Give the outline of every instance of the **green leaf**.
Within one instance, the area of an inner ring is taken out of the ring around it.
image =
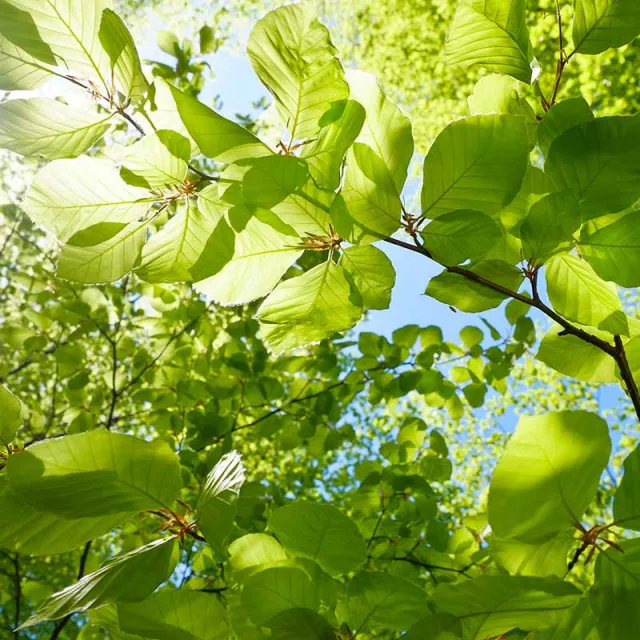
[[[71,108],[59,101],[44,98],[10,100],[0,104],[0,147],[28,156],[38,155],[48,159],[64,158],[77,156],[91,147],[100,139],[110,126],[112,114],[104,115]]]
[[[564,100],[552,106],[551,108],[544,116],[538,127],[538,141],[541,152],[546,157],[553,142],[567,130],[579,124],[591,121],[594,117],[590,107],[584,98],[579,97]]]
[[[556,190],[573,189],[579,200],[581,214],[583,221],[607,214],[618,212],[634,204],[640,196],[640,188],[637,178],[640,168],[640,117],[603,117],[571,127],[552,143],[545,164],[545,171],[551,179]]]
[[[5,91],[30,90],[35,89],[44,82],[52,77],[52,72],[49,65],[36,58],[14,44],[2,34],[0,29],[0,90]],[[55,64],[55,59],[50,50],[44,58],[49,58],[51,64]],[[5,4],[0,0],[0,10],[5,10]]]
[[[327,620],[310,609],[289,609],[274,616],[269,623],[274,640],[298,640],[303,637],[306,640],[335,640],[336,636],[335,632]]]
[[[25,501],[38,510],[71,519],[170,507],[181,486],[180,468],[177,456],[161,441],[147,442],[131,436],[113,433],[100,429],[84,433],[40,442],[9,458],[7,467],[10,485]]]
[[[570,249],[573,243],[573,234],[580,228],[581,222],[577,203],[571,191],[565,191],[547,195],[534,204],[529,211],[519,230],[525,258],[537,264],[542,264],[556,252]]]
[[[526,631],[541,629],[552,625],[560,619],[565,611],[575,605],[581,595],[577,588],[571,584],[553,579],[526,577],[482,576],[477,578],[452,585],[442,585],[437,588],[433,599],[438,611],[449,613],[460,618],[463,626],[463,638],[470,640],[480,640],[501,635],[517,628]]]
[[[79,547],[88,541],[100,537],[128,519],[134,517],[135,513],[120,513],[91,518],[81,518],[72,520],[40,511],[32,507],[15,491],[10,487],[6,476],[0,476],[0,547],[27,555],[38,556],[65,553]]]
[[[364,309],[386,309],[390,307],[392,289],[395,285],[396,277],[395,270],[391,261],[383,251],[371,245],[349,246],[341,255],[340,264],[352,277],[355,285],[361,295]]]
[[[76,232],[101,223],[127,223],[135,221],[147,211],[152,200],[148,191],[129,186],[120,177],[117,171],[105,160],[81,156],[75,159],[58,160],[50,163],[37,173],[24,201],[23,208],[36,223],[51,232],[62,242],[68,241]]]
[[[501,236],[501,230],[493,220],[481,212],[466,210],[459,210],[444,214],[430,223],[422,230],[421,234],[425,247],[437,261],[444,265],[452,265],[459,264],[467,260],[475,261],[479,259],[486,253],[498,242]]]
[[[246,535],[233,541],[229,546],[230,562],[236,578],[240,579],[240,576],[252,573],[256,570],[260,570],[269,565],[275,565],[288,558],[278,540],[266,534],[256,533]]]
[[[63,67],[67,70],[90,78],[101,85],[102,90],[109,92],[111,88],[108,57],[101,44],[98,35],[103,10],[111,8],[110,0],[29,0],[2,0],[3,21],[0,27],[0,33],[18,47],[37,59],[51,65]]]
[[[185,206],[158,232],[143,246],[140,264],[135,271],[144,280],[148,282],[177,282],[188,281],[192,279],[190,270],[198,261],[204,252],[208,240],[220,219],[210,217],[207,210],[203,211],[197,208],[194,203],[190,202]]]
[[[242,600],[243,608],[251,619],[257,624],[263,626],[280,613],[292,609],[302,608],[316,611],[320,605],[319,585],[313,582],[304,570],[296,567],[272,567],[254,574],[246,580],[242,593]]]
[[[224,225],[226,233],[222,233],[217,229],[219,241],[218,245],[224,245],[232,250],[228,261],[210,264],[208,269],[205,262],[207,256],[203,253],[203,261],[190,271],[199,278],[195,285],[196,290],[222,304],[229,305],[243,304],[268,295],[274,288],[288,269],[303,253],[299,247],[300,241],[291,228],[286,227],[272,212],[262,209],[257,209],[253,211],[246,207],[237,206],[230,209],[220,225]],[[216,250],[212,245],[209,250]]]
[[[200,495],[196,512],[196,521],[204,536],[218,557],[224,557],[224,543],[232,529],[236,513],[235,500],[245,480],[245,470],[240,456],[237,452],[232,451],[221,458],[207,476]]]
[[[35,625],[47,620],[55,620],[75,612],[80,612],[118,602],[136,602],[146,599],[162,583],[170,577],[178,558],[177,539],[173,537],[158,539],[151,543],[110,559],[98,570],[84,577],[74,584],[50,596],[19,629]]]
[[[248,56],[257,75],[274,97],[278,112],[283,123],[290,132],[292,140],[314,137],[322,126],[321,122],[335,102],[345,100],[349,97],[349,87],[344,78],[344,72],[338,60],[327,29],[319,22],[313,3],[301,3],[282,7],[270,12],[253,27],[247,46]]]
[[[132,604],[119,604],[117,608],[119,627],[123,632],[146,638],[151,638],[155,640],[227,640],[228,630],[224,617],[224,609],[216,595],[181,589],[157,592],[144,601]]]
[[[501,537],[515,538],[525,542],[542,542],[577,523],[595,495],[601,475],[609,460],[611,445],[606,422],[598,416],[584,411],[566,411],[538,416],[521,418],[492,477],[488,501],[489,522],[494,532]]]
[[[625,287],[633,287],[640,286],[640,227],[637,223],[638,212],[634,210],[621,215],[598,219],[597,224],[591,223],[582,227],[579,243],[581,253],[601,278],[611,281]]]
[[[365,110],[361,104],[353,100],[342,102],[333,103],[328,113],[323,116],[321,120],[322,128],[312,143],[301,146],[301,157],[305,159],[309,167],[309,171],[319,187],[331,190],[337,189],[340,184],[342,164],[346,153],[357,137],[361,130],[365,119]]]
[[[584,597],[572,608],[567,611],[557,626],[550,629],[546,629],[535,635],[537,640],[603,640],[597,630],[595,622],[595,617],[588,597]]]
[[[614,519],[617,525],[629,530],[640,531],[640,449],[636,448],[626,457],[624,464],[624,475],[616,491],[614,498],[613,509]]]
[[[401,207],[400,196],[407,178],[408,167],[413,155],[414,147],[410,121],[402,113],[398,107],[385,96],[378,84],[375,77],[366,73],[354,71],[348,74],[352,97],[365,107],[366,119],[356,143],[348,153],[344,187],[342,194],[349,213],[357,223],[377,236],[389,236],[400,227]]]
[[[128,148],[122,161],[121,176],[128,184],[138,187],[149,189],[161,189],[169,186],[183,183],[186,177],[191,148],[189,141],[179,133],[167,130],[159,130],[143,138]]]
[[[397,631],[405,630],[424,615],[427,610],[427,595],[425,591],[412,582],[388,573],[375,572],[360,572],[348,582],[347,589],[348,599],[341,603],[342,610],[338,610],[339,619],[346,621],[353,635],[363,633],[367,630],[381,628]]]
[[[300,276],[286,280],[279,284],[261,305],[256,315],[261,324],[261,330],[264,340],[274,354],[322,340],[337,332],[349,330],[359,321],[362,315],[361,300],[354,293],[345,275],[344,268],[330,260],[318,265]]]
[[[528,31],[526,23],[526,0],[505,0],[499,3],[488,0],[462,0],[457,10],[450,30],[446,48],[448,64],[466,66],[480,66],[493,72],[510,75],[529,85],[536,79],[535,64],[530,59],[529,52],[530,48]]]
[[[568,554],[575,541],[572,529],[566,529],[559,532],[548,540],[542,543],[528,543],[517,540],[497,537],[492,535],[490,544],[491,554],[497,563],[511,575],[538,577],[552,576],[562,579],[567,573]]]
[[[498,306],[507,296],[488,287],[470,280],[459,274],[450,272],[445,271],[431,279],[426,290],[426,294],[446,304],[454,306],[462,311],[474,313],[487,310]],[[500,260],[488,260],[472,266],[468,270],[494,283],[502,286],[516,292],[523,280],[523,276],[520,270]]]
[[[220,162],[228,163],[243,158],[271,155],[271,150],[249,131],[238,124],[225,118],[193,97],[186,94],[170,85],[166,85],[170,90],[178,112],[190,136],[196,143],[204,155]],[[172,128],[168,123],[168,128]]]
[[[22,404],[20,400],[7,389],[4,385],[0,384],[0,445],[6,447],[13,439],[21,423]]]
[[[509,115],[481,115],[458,120],[448,125],[438,136],[427,154],[424,164],[424,179],[421,199],[423,216],[433,219],[456,209],[473,209],[489,214],[496,213],[514,199],[521,186],[528,163],[528,148],[526,124],[523,118]]]
[[[541,342],[536,358],[555,370],[567,376],[588,382],[601,383],[613,383],[618,381],[615,372],[615,362],[610,356],[594,346],[575,336],[569,335],[559,335],[564,331],[560,325],[553,325],[549,330]],[[603,331],[589,329],[589,333],[605,340],[611,340],[611,336]]]
[[[583,325],[591,326],[620,335],[629,335],[629,329],[615,285],[601,280],[586,261],[567,253],[563,253],[554,257],[547,263],[545,272],[549,299],[555,310],[568,319]]]
[[[610,48],[620,47],[630,42],[640,34],[640,8],[634,0],[575,0],[575,12],[572,29],[572,38],[576,52],[587,54],[598,54]]]
[[[142,101],[147,90],[147,82],[142,71],[141,64],[134,40],[126,26],[120,17],[110,9],[105,9],[102,14],[98,35],[101,43],[109,58],[110,64],[111,77],[115,86],[124,96],[120,103],[127,106],[130,102],[135,105]]]
[[[427,638],[430,640],[460,640],[462,632],[462,627],[460,621],[456,617],[449,614],[431,614],[423,618],[417,622],[402,636],[402,640],[423,640]]]
[[[200,53],[203,54],[212,53],[216,51],[218,45],[218,41],[216,38],[214,29],[206,24],[200,29],[199,34]]]
[[[133,269],[140,257],[141,252],[146,239],[148,221],[129,223],[123,227],[109,223],[100,223],[75,234],[61,250],[58,265],[58,277],[87,284],[97,284],[114,282],[120,279]],[[97,242],[97,244],[86,244],[89,242]]]
[[[365,543],[354,522],[333,505],[298,501],[275,510],[270,516],[269,526],[290,554],[315,560],[322,569],[332,576],[340,575],[353,570],[366,561]]]
[[[626,640],[629,636],[629,630],[637,628],[640,623],[640,613],[637,607],[628,606],[640,597],[640,538],[635,538],[619,542],[622,552],[615,549],[609,549],[603,553],[599,553],[595,564],[594,581],[589,597],[601,638],[608,640]]]

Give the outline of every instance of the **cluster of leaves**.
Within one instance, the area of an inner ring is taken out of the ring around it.
[[[638,452],[626,458],[624,479],[615,493],[612,522],[582,524],[610,456],[611,442],[605,420],[590,412],[562,411],[521,420],[491,480],[486,520],[450,536],[429,482],[446,481],[452,470],[443,436],[413,417],[400,424],[395,443],[380,449],[386,463],[360,462],[344,484],[349,508],[302,500],[288,504],[284,493],[260,482],[241,490],[245,472],[232,446],[234,432],[254,426],[258,439],[247,439],[245,455],[262,456],[259,437],[285,426],[281,440],[314,440],[324,451],[336,448],[348,426],[338,423],[354,395],[366,389],[370,403],[415,391],[459,419],[466,404],[481,407],[488,385],[502,392],[514,361],[536,338],[526,310],[533,308],[556,322],[539,347],[538,359],[563,374],[588,382],[622,382],[640,418],[638,322],[625,313],[616,286],[638,287],[640,248],[634,222],[640,191],[640,121],[637,116],[595,117],[583,98],[559,101],[563,72],[572,59],[626,44],[640,32],[640,9],[627,2],[577,0],[568,56],[558,8],[559,53],[550,94],[537,83],[544,76],[530,44],[524,2],[462,0],[452,22],[447,49],[449,63],[496,72],[479,80],[469,101],[471,116],[451,123],[439,134],[426,156],[419,212],[408,211],[401,198],[414,148],[410,122],[366,73],[344,72],[326,30],[308,3],[281,7],[257,22],[247,50],[256,73],[272,95],[286,135],[274,150],[249,131],[196,100],[200,75],[179,62],[185,51],[173,42],[177,76],[194,73],[187,92],[161,78],[148,83],[130,32],[105,1],[1,0],[5,16],[0,27],[0,89],[31,90],[53,75],[84,89],[97,105],[85,111],[43,98],[10,100],[0,105],[0,145],[13,151],[52,160],[37,173],[21,207],[59,243],[58,277],[83,284],[134,282],[167,307],[160,320],[147,317],[142,297],[130,302],[131,324],[152,320],[140,344],[124,329],[126,285],[88,289],[61,305],[81,327],[67,336],[66,315],[55,322],[38,308],[58,304],[52,291],[35,291],[34,335],[15,339],[20,348],[55,356],[55,374],[49,420],[29,418],[41,439],[55,434],[57,376],[69,377],[66,391],[77,433],[15,447],[22,405],[9,390],[2,388],[3,493],[4,547],[27,554],[62,552],[84,544],[78,582],[48,597],[20,628],[56,619],[52,637],[59,637],[73,613],[93,610],[85,636],[102,627],[113,637],[258,638],[453,637],[626,638],[639,621],[629,603],[637,594],[637,538],[617,542],[611,537],[640,529]],[[484,348],[479,328],[465,328],[457,354],[434,327],[405,326],[391,341],[361,333],[353,371],[346,372],[333,335],[353,328],[367,310],[388,308],[396,273],[377,242],[392,243],[445,267],[425,289],[434,299],[471,314],[497,307],[505,300],[514,340]],[[92,540],[123,524],[160,517],[164,533],[84,574]],[[216,305],[240,305],[265,298],[249,319],[223,324],[224,343],[207,326],[207,304],[188,293],[189,304],[160,285],[182,281]],[[111,363],[107,394],[85,394],[91,375],[75,339],[100,334]],[[124,398],[166,413],[152,433],[117,434],[117,409]],[[125,148],[120,165],[87,154],[120,117],[140,139]],[[202,572],[174,594],[178,564],[178,540],[188,553],[197,552]],[[593,582],[580,589],[567,576],[584,553],[589,559],[598,551]],[[325,340],[319,349],[269,359],[265,346],[275,355]],[[522,84],[535,86],[540,103],[527,102]],[[30,356],[5,374],[18,375],[34,361]],[[99,411],[106,429],[93,429]],[[290,424],[268,425],[285,414]],[[468,366],[452,366],[451,352]],[[201,153],[207,170],[194,163]]]

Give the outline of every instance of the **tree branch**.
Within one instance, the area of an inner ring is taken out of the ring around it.
[[[616,335],[614,339],[616,354],[616,361],[620,370],[620,373],[632,402],[637,416],[640,418],[640,394],[632,371],[629,365],[625,349],[620,336]]]

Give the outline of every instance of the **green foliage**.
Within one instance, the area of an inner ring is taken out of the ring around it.
[[[162,31],[157,41],[176,66],[156,62],[149,82],[133,37],[109,1],[0,0],[0,89],[14,91],[35,88],[51,75],[84,90],[98,106],[79,110],[54,99],[18,97],[0,104],[0,145],[13,152],[52,161],[39,168],[19,206],[3,203],[3,303],[0,405],[0,570],[13,584],[0,592],[0,613],[6,630],[37,626],[33,637],[203,640],[409,638],[569,637],[624,639],[639,625],[632,603],[638,594],[637,539],[614,540],[638,529],[637,448],[628,456],[618,491],[601,479],[610,468],[612,440],[607,422],[594,412],[585,386],[558,381],[558,393],[538,394],[535,415],[521,418],[513,435],[485,441],[476,409],[491,407],[501,419],[512,402],[520,414],[530,408],[510,386],[519,374],[522,385],[536,387],[541,369],[525,355],[537,342],[532,311],[555,322],[538,346],[536,359],[562,374],[589,383],[619,383],[640,417],[637,311],[625,305],[616,286],[637,287],[640,120],[628,108],[607,116],[581,97],[560,100],[574,60],[630,43],[640,30],[637,9],[629,3],[575,1],[572,53],[565,53],[562,7],[557,6],[558,37],[537,38],[524,0],[461,0],[453,17],[447,47],[449,64],[493,71],[458,99],[468,111],[442,128],[424,157],[419,207],[408,169],[415,155],[412,123],[368,72],[345,72],[330,36],[311,3],[284,5],[260,18],[249,35],[248,56],[289,137],[278,140],[224,117],[199,100],[206,64],[198,57],[220,46],[211,24],[198,30],[200,55],[190,41]],[[372,333],[348,334],[369,310],[389,308],[396,281],[395,267],[383,250],[390,243],[445,268],[426,285],[427,295],[462,312],[481,313],[508,301],[506,337],[490,322],[462,328],[459,344],[446,341],[439,327],[407,324],[387,338]],[[485,498],[483,481],[499,455],[478,455],[489,443],[504,448]],[[537,62],[548,58],[549,40],[559,57],[550,68]],[[598,553],[593,574],[577,563]]]

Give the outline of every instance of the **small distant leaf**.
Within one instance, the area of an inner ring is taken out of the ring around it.
[[[535,80],[534,65],[529,54],[530,47],[528,31],[526,23],[526,0],[506,0],[498,4],[484,0],[462,0],[455,15],[450,31],[446,49],[447,53],[447,62],[452,65],[471,66],[481,66],[493,72],[507,74],[530,85]]]
[[[74,157],[79,155],[91,147],[100,139],[110,126],[112,115],[99,114],[69,107],[60,101],[42,98],[8,100],[0,105],[0,147],[27,156],[39,155],[47,159]]]
[[[76,583],[50,596],[19,629],[29,627],[47,620],[55,620],[75,612],[79,612],[117,602],[137,602],[145,599],[162,583],[170,577],[177,561],[177,539],[173,538],[162,538],[124,554],[115,557],[108,561],[98,570],[85,576]]]
[[[214,29],[208,25],[204,25],[199,31],[200,53],[203,54],[213,53],[216,49],[217,41],[215,35]]]
[[[318,265],[300,276],[283,281],[267,298],[258,310],[257,317],[260,321],[262,334],[269,348],[276,354],[292,348],[299,347],[327,338],[333,333],[350,329],[359,321],[362,315],[361,299],[355,296],[345,275],[344,268],[330,261]]]
[[[281,7],[270,12],[255,24],[247,46],[248,56],[257,75],[274,97],[282,122],[290,132],[292,140],[314,137],[322,126],[322,120],[335,102],[345,100],[349,97],[349,89],[326,27],[319,22],[313,3],[301,3]]]
[[[391,293],[396,281],[395,270],[391,261],[381,250],[371,245],[351,246],[342,253],[340,263],[353,279],[356,287],[361,295],[364,308],[369,309],[387,309],[391,301]]]
[[[330,575],[340,575],[353,570],[363,563],[366,558],[365,543],[354,522],[333,505],[298,501],[292,504],[281,507],[273,512],[269,521],[269,526],[290,554],[314,560]]]
[[[446,271],[432,278],[427,287],[426,294],[446,304],[452,305],[465,312],[481,312],[498,306],[507,296],[484,285],[472,281],[459,274]],[[488,260],[477,264],[468,269],[487,280],[516,292],[523,280],[523,276],[520,270],[502,261],[496,260]]]
[[[7,446],[13,439],[21,422],[22,404],[19,399],[10,392],[5,386],[0,384],[0,445]]]
[[[542,542],[580,521],[584,512],[594,497],[602,472],[609,460],[611,445],[606,422],[598,416],[584,411],[566,411],[521,418],[492,477],[488,503],[489,523],[497,536],[518,539],[525,542]]]

